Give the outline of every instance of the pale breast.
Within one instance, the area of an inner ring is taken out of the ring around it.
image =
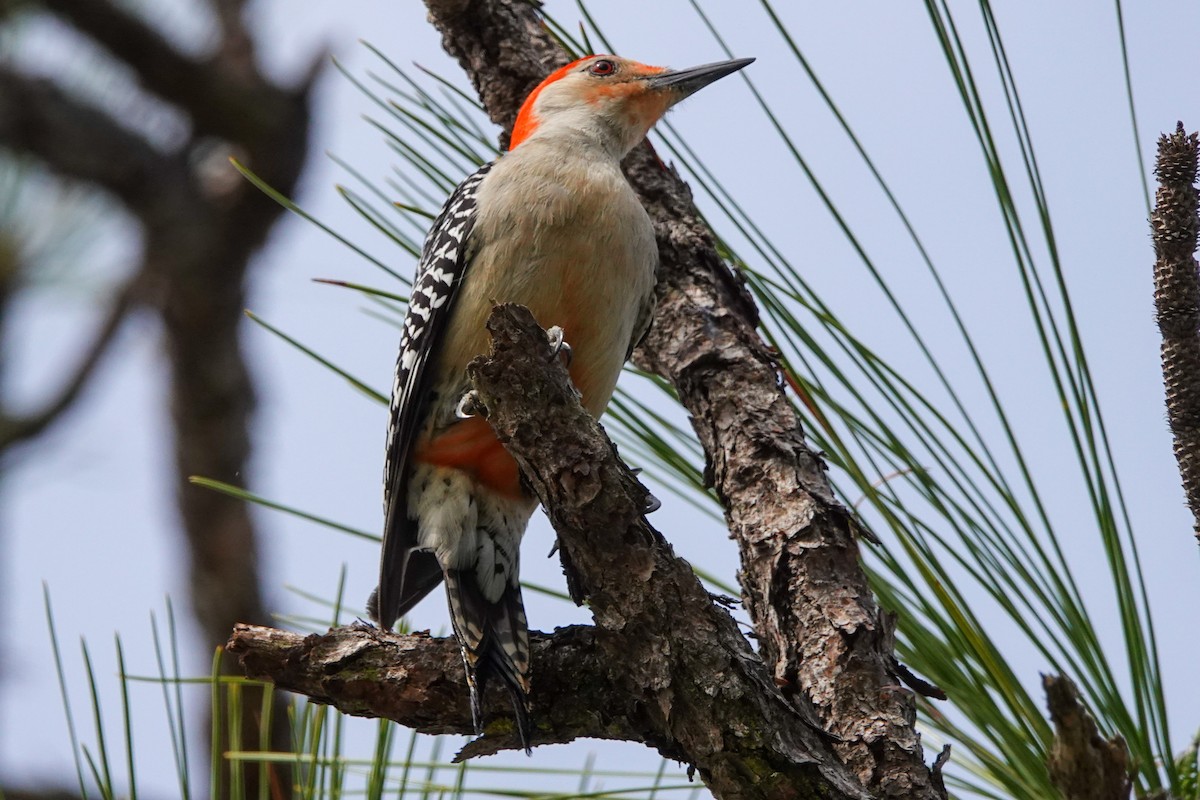
[[[472,262],[458,298],[440,368],[445,379],[461,373],[468,360],[488,349],[484,320],[496,302],[513,302],[528,306],[543,327],[561,326],[573,350],[572,377],[589,411],[598,416],[607,405],[634,335],[653,294],[658,253],[650,220],[616,164],[600,160],[550,158],[531,142],[502,157],[481,185],[478,197],[478,215],[472,235]]]

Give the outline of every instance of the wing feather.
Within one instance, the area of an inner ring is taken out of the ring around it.
[[[476,196],[480,184],[493,165],[488,163],[462,182],[446,201],[425,240],[413,284],[408,312],[405,318],[393,384],[384,479],[385,524],[380,569],[380,581],[371,615],[385,629],[440,582],[440,568],[432,554],[418,549],[417,524],[409,516],[407,506],[407,485],[411,471],[410,454],[428,409],[430,386],[438,345],[443,338],[458,288],[470,264],[470,236],[476,217]]]

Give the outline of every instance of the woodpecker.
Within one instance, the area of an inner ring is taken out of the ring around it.
[[[465,179],[445,202],[424,243],[403,328],[392,393],[384,483],[385,522],[379,584],[368,605],[372,617],[385,630],[441,582],[445,582],[453,628],[462,650],[476,732],[482,732],[482,697],[487,680],[497,675],[511,692],[521,744],[529,751],[530,642],[519,582],[519,545],[537,501],[523,484],[517,466],[483,418],[465,416],[458,407],[470,389],[464,367],[489,347],[484,323],[496,302],[514,302],[528,307],[539,323],[570,343],[569,373],[588,411],[598,417],[607,405],[623,365],[649,326],[653,308],[658,256],[652,223],[620,168],[620,162],[671,106],[703,87],[753,62],[743,58],[676,71],[609,55],[591,55],[560,68],[536,87],[524,102],[512,130],[509,151]]]

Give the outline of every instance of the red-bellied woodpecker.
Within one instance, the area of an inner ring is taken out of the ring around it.
[[[379,585],[370,605],[373,618],[386,629],[444,579],[453,627],[462,648],[476,730],[482,730],[481,698],[488,678],[497,674],[512,693],[521,742],[529,749],[530,644],[518,577],[520,541],[537,502],[522,485],[518,468],[484,419],[460,415],[459,404],[470,388],[464,367],[488,346],[484,323],[496,301],[528,306],[538,321],[571,344],[570,374],[586,408],[598,417],[607,405],[625,360],[650,325],[658,254],[652,223],[620,169],[620,162],[672,105],[708,84],[749,64],[753,59],[732,60],[673,72],[607,54],[580,59],[551,74],[527,97],[514,125],[509,151],[462,182],[446,202],[425,241],[402,334],[392,398],[385,473],[385,523]]]

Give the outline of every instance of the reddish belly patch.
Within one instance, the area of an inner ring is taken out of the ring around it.
[[[455,424],[436,438],[419,447],[414,460],[431,465],[458,469],[470,475],[479,483],[498,493],[514,499],[525,497],[520,485],[519,470],[516,463],[496,438],[491,426],[483,418],[472,418]]]

